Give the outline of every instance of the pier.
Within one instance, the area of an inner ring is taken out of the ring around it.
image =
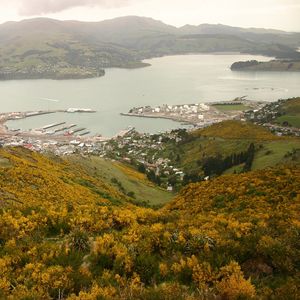
[[[134,128],[136,127],[131,127],[132,126],[128,127],[128,128],[121,131],[115,136],[115,138],[122,137],[126,136],[126,135],[136,129]]]
[[[65,122],[58,122],[60,123],[55,123],[47,125],[41,128],[44,130],[45,130],[56,127],[67,123]]]
[[[70,124],[72,125],[65,126],[61,128],[56,129],[55,131],[56,133],[59,132],[70,129],[77,126],[76,124]]]
[[[69,131],[70,134],[73,134],[84,130],[87,129],[82,127],[80,128],[79,128]]]
[[[89,134],[90,132],[91,131],[88,131],[84,132],[78,135],[80,136],[84,136]]]

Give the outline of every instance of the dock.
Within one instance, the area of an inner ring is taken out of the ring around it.
[[[44,130],[45,130],[55,127],[65,124],[67,123],[65,122],[58,122],[60,123],[55,123],[47,125],[41,128]]]
[[[90,132],[91,131],[88,131],[84,132],[78,135],[80,136],[84,136],[89,134]]]
[[[129,126],[128,128],[121,131],[115,136],[115,138],[119,137],[123,137],[130,133],[131,132],[135,130],[135,127]]]
[[[68,133],[73,134],[87,129],[82,127],[80,128],[78,128],[70,131],[70,132]]]
[[[48,110],[50,111],[38,111],[26,112],[24,113],[24,117],[29,117],[42,115],[54,113],[58,112],[60,112],[56,110],[52,111]]]
[[[56,133],[59,132],[70,129],[77,126],[76,124],[73,124],[59,128],[55,130]]]

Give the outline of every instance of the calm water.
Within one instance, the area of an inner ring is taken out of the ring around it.
[[[58,121],[64,121],[88,128],[93,133],[100,133],[105,136],[111,136],[130,125],[135,126],[138,130],[146,132],[156,132],[179,127],[179,123],[166,120],[134,118],[120,116],[119,112],[126,112],[131,108],[135,106],[189,103],[205,102],[221,100],[231,100],[236,97],[248,95],[248,99],[274,101],[280,98],[284,98],[300,95],[300,73],[280,73],[232,72],[229,68],[234,61],[254,59],[261,60],[270,60],[266,57],[243,55],[190,55],[186,56],[173,56],[148,60],[153,66],[146,68],[133,70],[117,69],[108,69],[105,77],[92,79],[60,81],[44,80],[12,81],[0,82],[0,100],[2,112],[55,109],[62,109],[71,107],[88,108],[98,111],[94,114],[56,114],[9,122],[9,127],[22,129],[37,128]],[[56,102],[50,101],[43,98],[58,100]]]

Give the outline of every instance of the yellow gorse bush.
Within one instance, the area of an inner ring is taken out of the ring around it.
[[[296,168],[280,168],[235,175],[222,176],[211,181],[192,184],[183,189],[169,204],[158,210],[136,206],[129,203],[127,197],[111,186],[86,174],[83,170],[58,158],[50,158],[18,148],[0,151],[1,156],[9,159],[11,166],[0,169],[0,299],[67,299],[71,300],[100,299],[211,299],[215,298],[226,299],[270,299],[278,299],[287,293],[296,299],[299,285],[299,261],[300,170]]]

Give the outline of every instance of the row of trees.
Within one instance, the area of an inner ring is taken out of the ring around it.
[[[207,176],[216,175],[220,175],[226,170],[234,166],[244,164],[243,171],[247,171],[251,170],[251,168],[253,161],[255,153],[255,147],[253,143],[251,143],[246,151],[238,153],[231,154],[231,155],[224,158],[220,155],[219,155],[215,157],[210,157],[205,160],[204,163],[201,161],[199,161],[199,165],[203,163],[203,167],[204,175]]]
[[[237,166],[243,164],[242,172],[246,172],[250,171],[253,163],[255,152],[255,147],[253,143],[251,143],[246,151],[243,151],[239,153],[235,153],[223,158],[220,154],[214,157],[209,157],[204,160],[200,160],[196,163],[203,168],[203,174],[200,174],[198,170],[185,174],[183,181],[183,185],[187,185],[187,184],[201,181],[204,177],[208,176],[212,176],[216,175],[219,176],[225,171],[234,166]]]

